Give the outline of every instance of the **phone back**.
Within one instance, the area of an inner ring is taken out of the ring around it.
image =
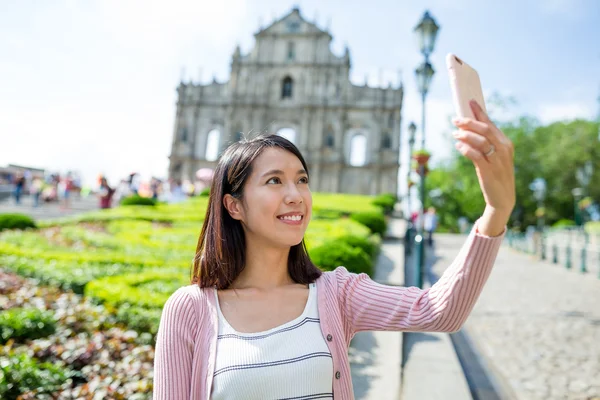
[[[446,61],[455,109],[458,116],[463,117],[475,118],[469,105],[470,100],[476,100],[481,107],[487,112],[479,76],[476,70],[470,66],[454,54],[447,54]]]

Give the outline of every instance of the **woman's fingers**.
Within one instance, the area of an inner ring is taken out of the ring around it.
[[[485,123],[489,123],[491,122],[488,116],[480,105],[475,100],[471,100],[469,103],[471,109],[476,119],[476,120],[481,121]]]
[[[491,126],[493,124],[475,120],[470,118],[454,118],[453,121],[454,125],[460,129],[465,131],[469,131],[477,134],[488,140],[488,141],[496,146],[500,144],[499,140],[491,128]]]
[[[489,152],[492,146],[490,142],[483,136],[469,131],[459,130],[453,132],[454,138],[469,145],[473,148],[479,151],[483,154]]]
[[[456,149],[462,154],[471,160],[477,165],[481,165],[485,160],[483,153],[469,144],[462,141],[455,143]]]

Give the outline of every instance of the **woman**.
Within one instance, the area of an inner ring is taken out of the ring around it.
[[[474,162],[487,205],[460,253],[438,282],[429,289],[390,287],[373,282],[366,274],[351,274],[342,266],[331,272],[321,272],[310,260],[302,240],[311,216],[312,203],[307,164],[295,146],[280,136],[263,136],[231,145],[220,158],[212,183],[208,209],[198,243],[191,285],[178,289],[165,304],[157,337],[154,382],[154,399],[353,399],[352,384],[347,352],[350,341],[356,332],[368,330],[423,331],[453,332],[459,330],[469,314],[492,268],[515,200],[512,144],[475,103],[472,107],[477,119],[455,120],[458,151]]]
[[[109,186],[107,179],[103,175],[100,179],[100,186],[98,195],[100,200],[100,209],[106,209],[111,208],[112,198],[115,192],[115,189]]]

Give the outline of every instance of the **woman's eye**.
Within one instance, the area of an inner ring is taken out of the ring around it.
[[[280,178],[276,177],[272,177],[274,178],[271,178],[265,183],[269,184],[273,182],[274,183],[281,183],[281,182]],[[309,181],[307,177],[303,177],[297,182],[301,183],[308,184]]]

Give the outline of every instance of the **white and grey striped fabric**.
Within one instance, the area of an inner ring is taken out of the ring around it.
[[[317,303],[317,290],[315,284],[310,284],[308,300],[302,315],[287,323],[266,331],[255,333],[240,333],[234,330],[225,319],[219,305],[218,309],[219,321],[219,332],[217,341],[216,361],[211,399],[216,400],[242,399],[247,400],[296,400],[333,399],[333,365],[332,358],[321,331]]]

